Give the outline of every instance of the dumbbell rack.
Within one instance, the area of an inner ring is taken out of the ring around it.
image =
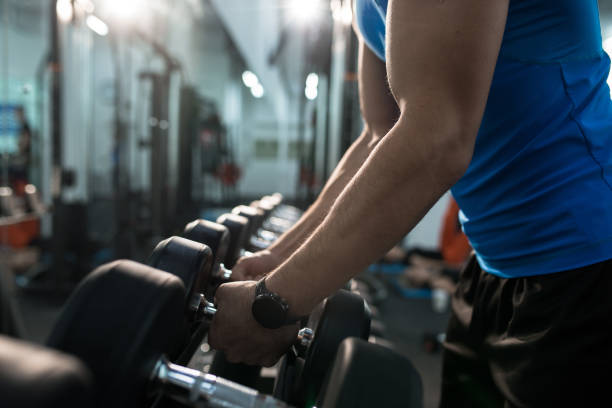
[[[385,406],[406,406],[406,389],[413,389],[409,406],[422,406],[422,393],[420,380],[409,361],[389,348],[367,342],[370,331],[370,310],[362,297],[349,290],[341,290],[321,303],[305,322],[311,328],[302,330],[295,345],[288,353],[277,373],[273,391],[275,398],[217,376],[201,372],[181,365],[191,360],[205,338],[210,326],[204,316],[215,316],[215,308],[205,300],[206,290],[202,290],[213,276],[221,277],[229,272],[218,261],[210,248],[204,244],[178,237],[172,237],[158,244],[149,261],[150,266],[126,260],[122,260],[103,265],[87,276],[70,298],[47,342],[48,346],[76,356],[90,369],[95,385],[92,390],[96,406],[141,407],[176,407],[167,397],[188,406],[235,407],[264,407],[309,406],[316,399],[319,405],[326,408],[353,407],[369,407],[381,403]],[[355,367],[366,371],[371,361],[386,362],[375,378],[364,381],[364,376],[355,372]],[[369,387],[373,392],[355,399],[359,391]],[[251,233],[261,234],[261,222]]]

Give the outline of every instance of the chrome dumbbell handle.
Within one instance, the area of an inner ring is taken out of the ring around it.
[[[217,311],[216,307],[212,303],[207,301],[202,293],[198,293],[193,296],[190,302],[190,310],[200,316],[208,318],[213,318]]]
[[[153,379],[162,385],[164,394],[183,403],[199,407],[203,402],[207,407],[220,408],[289,408],[287,404],[270,396],[262,394],[255,390],[210,374],[206,374],[196,370],[174,364],[163,357],[157,361],[153,373]]]
[[[220,264],[217,272],[216,275],[219,279],[226,282],[230,280],[232,274],[231,270],[226,268],[223,264]]]

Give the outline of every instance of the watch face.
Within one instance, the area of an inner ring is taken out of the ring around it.
[[[269,296],[259,296],[253,301],[252,308],[252,312],[254,317],[260,325],[261,324],[264,328],[275,329],[280,327],[285,323],[286,315],[286,311],[278,301]]]

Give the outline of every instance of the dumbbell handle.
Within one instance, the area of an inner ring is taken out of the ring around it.
[[[211,319],[213,318],[217,311],[217,310],[214,304],[206,300],[203,294],[197,293],[199,294],[195,294],[191,300],[190,306],[191,310],[199,316]]]
[[[207,407],[220,408],[289,408],[287,404],[270,396],[262,394],[255,390],[210,374],[206,374],[199,371],[174,364],[163,357],[158,360],[153,373],[153,378],[163,385],[164,394],[183,403],[195,406],[205,403]]]
[[[191,307],[193,311],[203,318],[212,319],[215,315],[217,311],[215,305],[210,302],[209,303],[201,293],[193,296]],[[305,327],[299,331],[294,346],[304,351],[311,343],[314,337],[314,332],[311,328]]]

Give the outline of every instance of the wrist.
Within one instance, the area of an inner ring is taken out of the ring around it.
[[[252,314],[255,320],[263,327],[269,329],[277,329],[287,325],[291,325],[303,320],[304,316],[292,314],[287,300],[277,293],[267,288],[265,276],[256,283],[253,301],[251,308]]]
[[[298,285],[293,285],[292,282],[296,284],[299,279],[291,279],[291,277],[286,274],[284,270],[277,269],[268,275],[266,279],[266,285],[269,290],[277,294],[287,302],[288,308],[288,315],[292,317],[306,316],[310,313],[315,303],[309,301],[311,296],[307,288],[301,287]],[[303,276],[293,269],[294,275]]]

